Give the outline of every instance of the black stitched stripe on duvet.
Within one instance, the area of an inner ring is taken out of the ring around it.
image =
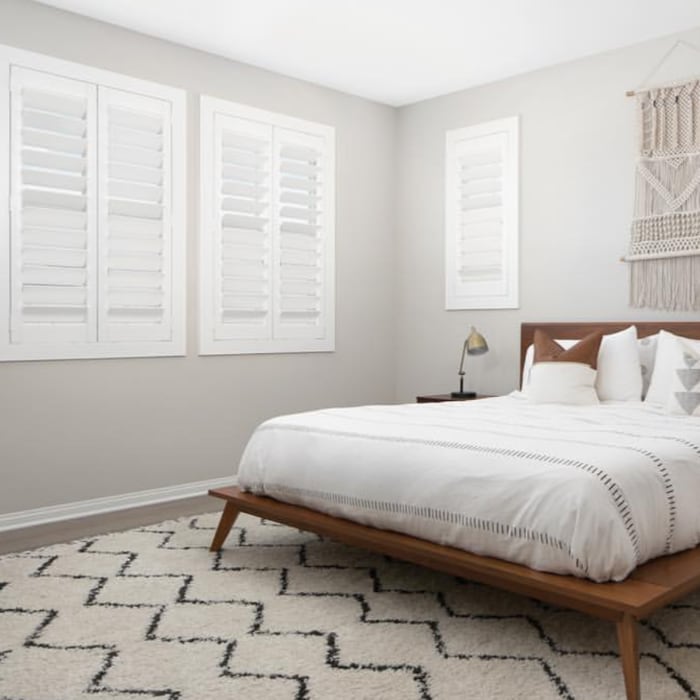
[[[662,479],[668,514],[668,528],[666,534],[664,546],[664,554],[672,553],[672,543],[676,528],[677,514],[676,496],[672,478],[662,458],[651,450],[631,445],[625,445],[605,443],[599,441],[592,443],[597,447],[611,447],[615,449],[632,451],[649,459],[652,463]],[[592,432],[596,437],[600,435],[622,435],[633,438],[650,438],[670,441],[686,446],[700,456],[700,446],[694,442],[678,436],[662,435],[651,435],[631,432],[627,430],[603,427],[596,423],[595,427],[555,428],[554,432],[579,434],[583,432]],[[577,444],[592,444],[584,439],[564,438],[557,434],[556,441]],[[480,426],[478,431],[495,435],[509,435],[509,433]],[[453,430],[462,430],[453,423],[442,423],[431,424],[438,428]],[[549,426],[538,424],[518,423],[519,427],[524,428],[530,427],[539,430],[547,430]],[[389,409],[382,412],[386,415],[403,417],[403,413]],[[362,416],[355,416],[353,420],[373,422],[373,418],[366,418]],[[638,549],[635,549],[638,562],[639,558]],[[428,424],[422,423],[423,428]],[[394,422],[399,425],[399,420]]]
[[[664,553],[668,554],[672,552],[672,541],[675,533],[677,516],[676,496],[672,478],[662,458],[650,450],[636,446],[607,443],[599,441],[592,443],[581,438],[577,439],[561,437],[560,433],[579,435],[583,432],[592,432],[596,438],[601,435],[622,435],[633,438],[650,438],[647,434],[629,432],[625,430],[605,428],[601,430],[600,425],[593,428],[562,428],[558,427],[551,430],[559,434],[555,438],[558,443],[583,444],[592,444],[597,447],[609,447],[620,450],[626,450],[640,454],[650,460],[662,479],[668,514],[668,527],[665,540]],[[700,446],[689,440],[677,436],[657,435],[651,435],[653,439],[672,441],[685,446],[700,455]],[[455,423],[422,423],[422,428],[431,425],[437,428],[462,431],[462,427]],[[500,430],[479,426],[478,432],[505,436],[511,434]],[[548,430],[548,425],[519,423],[517,427],[524,428],[530,427],[539,430]],[[372,422],[373,419],[355,415],[354,420]],[[404,415],[396,411],[386,411],[387,416],[393,414],[399,416]],[[399,424],[397,420],[394,424]]]
[[[286,485],[270,483],[256,486],[256,490],[262,486],[262,491],[310,497],[363,509],[395,513],[455,524],[497,535],[502,535],[512,539],[524,539],[535,542],[557,550],[566,554],[579,570],[587,577],[587,568],[573,553],[569,544],[546,533],[467,515],[439,508],[371,499],[324,491],[292,487]]]
[[[600,467],[578,460],[525,450],[520,450],[480,445],[453,440],[433,440],[408,437],[400,437],[380,435],[374,435],[289,424],[269,423],[259,427],[257,432],[272,430],[282,430],[332,435],[340,437],[357,438],[377,441],[427,445],[441,448],[462,450],[485,454],[491,454],[573,468],[587,473],[597,478],[607,489],[616,508],[634,551],[636,562],[640,562],[639,536],[632,517],[630,505],[620,486]]]

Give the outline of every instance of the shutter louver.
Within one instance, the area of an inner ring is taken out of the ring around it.
[[[325,258],[323,228],[324,173],[323,150],[323,138],[277,127],[275,131],[276,214],[275,239],[275,303],[274,336],[278,338],[322,338],[324,334],[324,294],[325,290],[324,267]]]
[[[99,329],[101,341],[163,341],[172,338],[172,301],[171,140],[171,105],[167,101],[112,89],[99,87],[100,239],[99,252],[100,310]]]
[[[94,86],[80,81],[62,78],[43,72],[12,66],[11,71],[11,166],[10,297],[10,343],[88,342],[96,339],[95,288],[95,241],[96,213],[94,203],[96,164],[96,98]]]
[[[214,202],[214,278],[217,282],[213,300],[215,315],[214,339],[221,340],[241,338],[252,339],[269,339],[271,335],[271,226],[270,222],[272,130],[270,126],[217,113],[214,126]]]
[[[517,117],[449,132],[447,136],[446,183],[446,236],[447,308],[517,308],[517,196]]]

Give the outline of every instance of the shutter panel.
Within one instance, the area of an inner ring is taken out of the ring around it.
[[[448,308],[517,308],[517,120],[498,120],[500,121],[448,133],[446,212]]]
[[[172,334],[172,172],[171,105],[168,101],[113,89],[99,87],[99,184],[100,188],[99,265],[99,341],[170,341]]]
[[[269,340],[272,330],[271,295],[271,172],[272,130],[269,125],[217,113],[214,117],[213,196],[213,273],[214,340],[256,339]]]
[[[320,339],[326,336],[326,247],[324,202],[328,185],[325,176],[327,172],[324,160],[324,138],[288,129],[275,128],[275,233],[274,258],[277,263],[274,267],[274,338],[299,338]]]
[[[96,335],[95,291],[96,281],[95,255],[96,214],[95,201],[96,157],[96,94],[94,85],[12,65],[11,72],[11,146],[10,315],[10,343],[19,344],[95,341]]]

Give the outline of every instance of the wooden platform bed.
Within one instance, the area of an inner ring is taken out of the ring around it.
[[[640,684],[637,621],[700,587],[700,547],[673,555],[657,558],[637,568],[625,581],[618,583],[598,583],[574,577],[539,572],[521,565],[436,544],[410,536],[365,526],[305,508],[246,493],[235,487],[210,490],[210,495],[227,501],[210,548],[213,552],[220,550],[239,513],[247,513],[325,536],[355,546],[558,605],[615,623],[625,683],[627,700],[640,700]],[[542,328],[555,338],[578,338],[600,327],[609,333],[628,327],[628,323],[565,323],[523,324],[521,331],[521,366],[535,328]],[[650,335],[662,328],[684,336],[700,339],[700,323],[636,323],[640,337]]]

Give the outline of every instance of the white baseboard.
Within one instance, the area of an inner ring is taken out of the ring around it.
[[[129,493],[110,497],[105,497],[4,514],[0,514],[0,532],[110,512],[204,495],[209,489],[234,485],[236,476],[227,477]],[[215,503],[212,509],[216,509]]]

